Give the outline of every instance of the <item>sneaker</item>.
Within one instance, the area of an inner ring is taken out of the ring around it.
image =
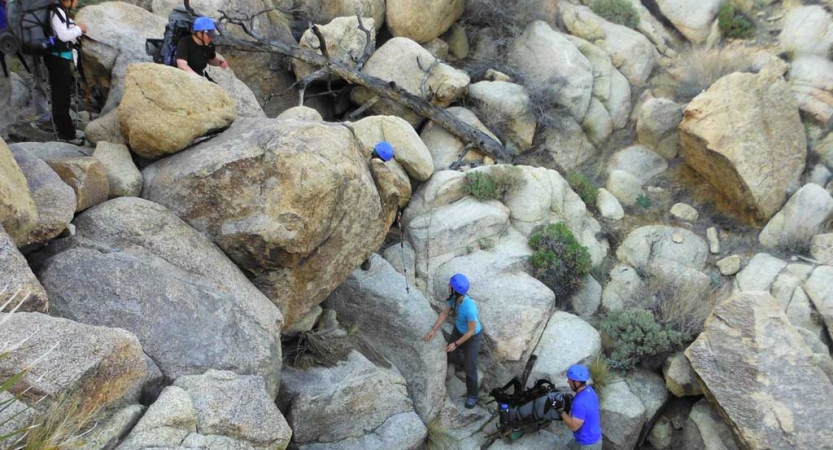
[[[77,138],[69,139],[59,139],[60,142],[63,142],[71,144],[78,146],[82,146],[85,145],[86,141],[87,140],[83,137],[79,137],[81,138],[75,137]]]
[[[53,132],[54,130],[53,126],[51,122],[47,122],[39,121],[35,120],[37,121],[30,122],[30,126],[33,128],[41,130],[47,132]]]
[[[477,397],[469,397],[466,402],[465,404],[465,408],[468,409],[472,409],[476,406],[478,399]]]
[[[83,131],[79,130],[76,129],[75,136],[76,139],[85,139],[85,134]]]

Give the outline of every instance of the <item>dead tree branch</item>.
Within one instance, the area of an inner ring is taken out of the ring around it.
[[[253,31],[247,23],[247,18],[232,17],[221,10],[220,22],[239,26],[252,40],[240,39],[227,33],[222,36],[219,43],[233,49],[242,51],[276,53],[296,59],[321,68],[328,74],[341,78],[351,84],[361,86],[381,97],[388,99],[409,109],[419,116],[434,122],[480,152],[498,161],[511,161],[511,157],[499,142],[445,110],[430,103],[423,98],[410,93],[390,82],[364,74],[340,61],[325,57],[317,53],[300,47],[294,42],[289,43],[276,40],[267,40]]]

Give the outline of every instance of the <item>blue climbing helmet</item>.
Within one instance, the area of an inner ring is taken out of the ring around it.
[[[568,369],[567,374],[568,379],[580,382],[586,382],[590,379],[590,375],[589,371],[585,366],[581,365],[573,365]]]
[[[207,31],[216,31],[216,24],[212,19],[208,17],[203,16],[198,18],[194,21],[193,30],[194,32]]]
[[[470,285],[469,281],[465,275],[459,273],[454,275],[450,278],[449,283],[454,291],[462,295],[466,294],[468,292]]]
[[[375,145],[374,150],[377,155],[384,161],[386,162],[392,159],[394,155],[394,150],[392,145],[386,141],[381,141]]]

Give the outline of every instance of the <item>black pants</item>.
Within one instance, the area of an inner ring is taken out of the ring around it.
[[[72,71],[72,61],[58,56],[48,54],[44,56],[44,61],[49,73],[49,80],[51,88],[52,115],[56,130],[59,139],[75,139],[76,130],[70,115],[72,88],[75,81]]]
[[[457,366],[463,366],[466,374],[467,397],[478,397],[477,381],[478,383],[477,364],[477,359],[482,341],[483,331],[481,327],[481,332],[472,336],[454,351],[448,354],[448,361]],[[455,342],[461,338],[463,334],[458,331],[455,327],[448,343]]]

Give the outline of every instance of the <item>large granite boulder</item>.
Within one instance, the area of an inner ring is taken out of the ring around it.
[[[351,131],[344,125],[291,120],[241,119],[220,136],[147,167],[143,172],[145,183],[142,196],[167,207],[213,241],[236,263],[250,275],[257,286],[278,305],[290,325],[324,300],[358,265],[381,245],[395,214],[397,197],[383,203],[360,144]]]
[[[833,333],[833,283],[829,283],[833,276],[833,266],[822,266],[815,269],[805,284],[804,289],[812,301],[815,308],[818,311],[827,327],[828,333]]]
[[[819,56],[826,57],[833,42],[833,16],[820,4],[792,8],[786,15],[779,37],[781,51],[790,52],[795,59],[802,56]]]
[[[640,145],[635,145],[619,151],[612,155],[607,165],[607,170],[611,172],[618,170],[626,172],[632,175],[638,179],[641,185],[645,184],[653,178],[665,172],[668,168],[668,164],[664,158],[658,154]]]
[[[427,436],[427,429],[415,412],[408,396],[405,379],[394,371],[377,367],[356,351],[350,353],[347,360],[331,368],[318,367],[303,371],[290,368],[284,369],[279,404],[284,410],[293,432],[293,441],[298,444],[300,449],[331,450],[341,449],[402,450],[417,449]]]
[[[694,3],[683,0],[657,0],[656,4],[663,15],[673,24],[675,28],[689,40],[694,43],[704,43],[709,36],[712,26],[723,0],[710,0],[702,2]]]
[[[37,206],[32,196],[25,176],[5,142],[0,138],[0,224],[17,244],[25,244],[30,232],[37,226],[38,220]]]
[[[178,152],[190,145],[195,139],[214,131],[228,127],[236,117],[235,101],[219,86],[203,78],[175,68],[157,64],[145,63],[129,66],[125,80],[125,92],[118,110],[122,133],[133,151],[146,158],[157,158]]]
[[[781,79],[769,74],[747,74],[735,73],[720,79],[705,92],[694,99],[686,108],[680,130],[683,157],[687,164],[703,176],[745,216],[758,221],[766,221],[776,213],[785,202],[788,189],[797,182],[805,167],[806,151],[806,138],[797,107],[787,84]]]
[[[315,2],[307,2],[310,4],[318,3],[317,8],[314,12],[314,16],[323,23],[328,23],[337,17],[355,16],[357,9],[361,11],[363,17],[369,17],[373,18],[373,23],[377,31],[385,22],[385,18],[386,4],[385,0],[322,0]]]
[[[825,189],[818,185],[810,183],[805,185],[792,196],[783,207],[767,224],[759,236],[759,242],[765,247],[779,247],[808,246],[812,238],[822,230],[824,225],[833,217],[833,198]]]
[[[327,47],[326,49],[329,57],[353,69],[358,69],[358,61],[355,59],[365,51],[368,37],[359,27],[359,21],[354,12],[343,17],[339,17],[324,25],[317,25],[318,30],[324,37]],[[300,40],[300,47],[306,50],[321,54],[319,39],[312,30],[308,29],[302,36]],[[302,80],[320,68],[293,58],[292,63],[297,80]],[[375,49],[375,33],[374,20],[363,15],[362,24],[370,30],[371,52]]]
[[[687,450],[738,450],[732,431],[715,409],[706,399],[701,399],[692,407],[684,428],[683,436]]]
[[[374,52],[362,69],[362,73],[385,80],[410,93],[424,98],[437,106],[446,107],[463,94],[470,82],[469,75],[444,63],[432,66],[435,58],[431,53],[412,40],[404,37],[395,37],[387,42]],[[423,120],[411,111],[392,101],[380,98],[370,109],[374,114],[400,116],[413,125],[418,124]],[[351,97],[354,102],[364,104],[377,96],[367,89],[359,87],[351,91]],[[426,69],[433,66],[424,85],[425,91],[420,90],[426,75]]]
[[[391,265],[377,254],[371,257],[371,271],[356,270],[328,297],[327,305],[338,312],[339,318],[359,327],[359,335],[374,349],[394,364],[406,379],[415,410],[427,424],[438,414],[445,395],[446,354],[444,340],[439,337],[427,344],[421,339],[433,325],[437,317],[429,301],[419,290],[412,286],[406,292],[404,276],[395,271]]]
[[[678,127],[682,119],[683,107],[668,99],[662,98],[652,98],[645,103],[640,110],[636,128],[639,143],[648,148],[655,151],[666,159],[674,159],[678,154],[680,143]]]
[[[2,226],[0,226],[0,280],[0,306],[10,302],[4,310],[9,311],[20,305],[19,311],[27,311],[48,312],[49,306],[48,297],[43,287],[31,270],[25,258],[20,253],[12,240],[5,232]]]
[[[833,85],[830,75],[833,70],[833,62],[825,56],[802,56],[792,62],[790,66],[789,76],[790,86],[799,108],[823,125],[830,124],[833,119]],[[830,33],[833,36],[833,26]]]
[[[718,305],[706,322],[704,331],[686,351],[686,355],[702,382],[706,396],[728,422],[744,448],[755,449],[784,448],[823,448],[833,440],[833,430],[828,425],[828,418],[833,411],[833,383],[813,362],[813,353],[799,333],[791,325],[774,298],[764,292],[745,292],[736,294]]]
[[[620,261],[633,267],[642,273],[674,277],[684,274],[688,270],[700,271],[704,270],[709,253],[708,245],[705,240],[686,229],[659,225],[641,227],[631,232],[617,250],[617,257]]]
[[[109,201],[78,216],[74,222],[77,234],[72,238],[57,242],[35,257],[34,267],[50,296],[53,314],[93,325],[125,328],[135,334],[145,350],[169,380],[184,375],[201,373],[210,368],[233,370],[242,374],[264,375],[270,393],[276,396],[281,368],[280,334],[282,317],[280,311],[256,289],[240,270],[235,267],[219,249],[162,206],[137,198],[126,197]]]
[[[396,161],[407,171],[408,175],[419,181],[425,181],[435,172],[431,153],[414,129],[408,122],[398,117],[390,116],[369,116],[358,121],[348,124],[367,151],[372,150],[376,144],[382,141],[388,141],[393,147]]]
[[[429,151],[432,157],[434,170],[442,170],[449,169],[451,165],[458,162],[466,147],[464,142],[441,126],[434,122],[430,122],[422,128],[420,137]],[[446,109],[446,111],[466,123],[491,137],[499,142],[498,138],[484,125],[472,111],[462,107],[455,106]],[[486,163],[486,158],[474,149],[470,149],[462,159],[462,163],[477,165]]]
[[[444,33],[456,21],[460,18],[465,8],[465,0],[386,0],[386,19],[388,27],[394,36],[403,36],[420,43],[428,42]]]
[[[104,165],[109,183],[109,193],[111,198],[129,196],[135,197],[139,195],[141,191],[143,180],[140,172],[134,163],[128,148],[124,145],[120,144],[114,144],[102,141],[97,144],[93,157],[98,160]]]
[[[502,127],[505,137],[506,143],[514,153],[520,153],[528,149],[532,146],[537,124],[527,91],[522,85],[500,81],[483,81],[469,86],[468,98],[472,100],[481,112],[490,115],[482,118],[492,123],[497,123]]]
[[[59,235],[73,218],[77,204],[76,195],[72,188],[63,181],[48,164],[25,149],[12,145],[10,149],[17,163],[24,175],[30,192],[37,208],[37,224],[30,232],[26,239],[19,244],[45,243]]]
[[[611,382],[598,392],[600,404],[603,439],[605,449],[620,450],[632,450],[638,442],[641,430],[647,419],[645,406],[639,396],[634,393],[625,379],[618,379]]]
[[[3,325],[0,329],[0,340],[14,345],[25,340],[25,344],[10,353],[0,361],[0,377],[5,380],[27,368],[27,370],[18,383],[9,390],[27,403],[33,406],[45,396],[46,400],[35,408],[44,409],[63,397],[79,402],[80,410],[89,410],[98,406],[107,407],[123,400],[134,401],[145,378],[147,370],[146,360],[136,336],[122,329],[118,329],[87,325],[38,313],[24,313],[18,312],[11,315],[2,314]]]
[[[589,365],[593,358],[601,353],[601,339],[598,331],[579,317],[565,312],[557,311],[550,318],[537,346],[535,353],[538,358],[532,370],[528,383],[530,384],[541,378],[548,378],[560,389],[569,392],[566,375],[568,368],[575,364],[582,364]]]

